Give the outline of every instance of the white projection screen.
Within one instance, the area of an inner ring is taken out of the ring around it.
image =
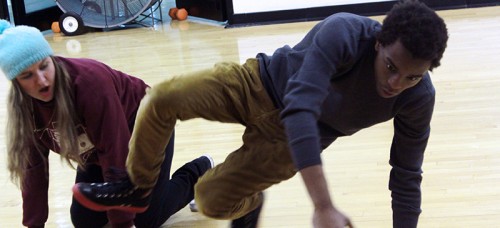
[[[342,5],[346,5],[364,3],[383,2],[387,2],[391,0],[251,0],[253,1],[245,0],[232,0],[234,14],[254,13],[263,12],[298,9],[309,8],[329,6]]]

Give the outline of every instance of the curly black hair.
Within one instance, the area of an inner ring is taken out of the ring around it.
[[[448,35],[447,29],[444,20],[440,17],[431,9],[423,3],[416,0],[404,0],[395,4],[391,10],[387,14],[383,21],[382,28],[376,38],[382,46],[390,45],[399,40],[406,49],[412,54],[414,58],[422,59],[431,61],[430,70],[439,66],[442,57],[447,45]]]

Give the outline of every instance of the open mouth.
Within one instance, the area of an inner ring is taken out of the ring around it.
[[[39,90],[40,93],[45,93],[49,91],[49,87],[47,87],[49,86],[45,87]]]
[[[50,99],[52,99],[52,94],[50,86],[48,86],[41,88],[39,91],[39,95],[41,100],[48,101]]]

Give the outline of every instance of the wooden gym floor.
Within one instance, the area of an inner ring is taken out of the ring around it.
[[[500,44],[500,6],[479,8],[439,11],[448,25],[450,38],[441,67],[434,70],[433,79],[437,92],[437,100],[432,125],[432,133],[426,153],[422,188],[423,194],[422,212],[419,227],[500,227],[500,79],[499,70]],[[134,28],[104,32],[93,32],[78,36],[68,37],[58,34],[47,33],[46,37],[58,56],[92,58],[102,61],[115,68],[144,79],[148,84],[153,85],[174,75],[209,67],[219,61],[231,61],[240,62],[261,52],[271,53],[275,49],[285,44],[294,45],[316,22],[291,23],[226,29],[218,25],[194,18],[184,21],[171,21],[164,12],[164,22],[153,27]],[[351,137],[340,139],[323,153],[324,164],[333,198],[337,206],[351,217],[356,227],[391,227],[390,192],[387,187],[389,168],[388,161],[392,130],[392,122],[386,122],[362,131]],[[191,120],[178,123],[173,169],[202,154],[211,154],[218,163],[224,160],[225,156],[241,144],[242,126],[214,123],[201,120]],[[261,219],[260,227],[311,227],[312,206],[300,178],[297,174],[293,179],[272,187],[267,191],[266,200]],[[5,134],[7,91],[11,83],[1,76],[0,83],[0,125],[3,129],[0,134],[0,227],[21,227],[22,203],[20,191],[11,183],[6,169]],[[56,154],[52,152],[50,172],[50,212],[46,227],[72,227],[69,214],[74,171],[61,161]],[[165,227],[227,227],[228,222],[209,219],[185,208],[166,222]],[[380,16],[372,18],[381,20]]]

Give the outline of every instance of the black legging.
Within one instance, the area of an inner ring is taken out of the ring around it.
[[[185,164],[174,173],[170,179],[170,171],[173,157],[174,147],[174,134],[171,139],[165,150],[165,159],[162,165],[160,175],[157,183],[152,193],[151,203],[148,208],[144,213],[137,214],[134,223],[137,228],[148,227],[156,228],[161,226],[172,215],[187,205],[194,198],[194,185],[202,174],[210,168],[206,160],[200,159],[196,159]],[[106,212],[99,212],[88,209],[80,204],[73,198],[70,212],[73,225],[77,228],[91,228],[102,227],[108,223]],[[101,167],[97,165],[88,165],[85,171],[78,169],[75,182],[103,182],[103,179]]]

